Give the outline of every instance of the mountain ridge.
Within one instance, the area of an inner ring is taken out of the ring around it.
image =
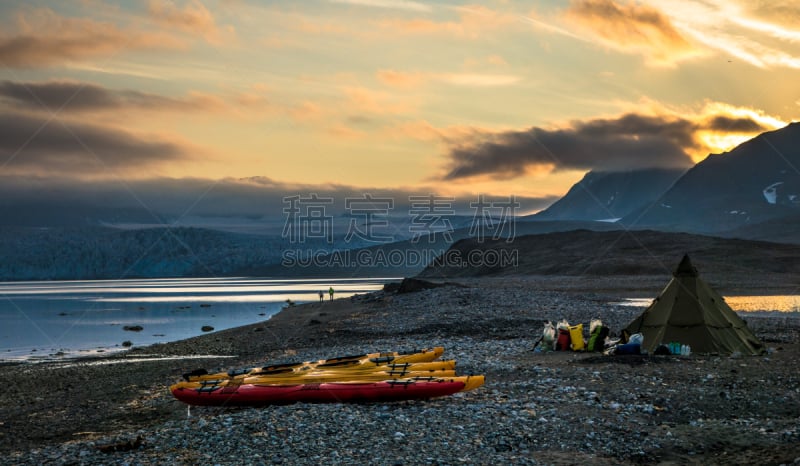
[[[712,154],[691,168],[657,199],[652,208],[637,215],[631,214],[621,219],[622,223],[628,226],[675,229],[719,234],[745,226],[796,214],[800,211],[800,123],[792,123],[783,128],[761,134],[722,154]]]
[[[684,173],[687,169],[648,168],[636,170],[608,172],[604,171],[590,171],[561,198],[546,209],[529,217],[530,220],[566,220],[605,221],[619,219],[652,203]]]
[[[669,274],[683,255],[688,253],[698,266],[730,274],[792,274],[800,276],[800,245],[785,244],[682,233],[674,233],[649,230],[600,232],[587,230],[520,236],[510,242],[499,240],[478,241],[473,238],[461,240],[453,244],[448,253],[467,258],[474,251],[495,251],[496,256],[506,251],[505,257],[512,257],[516,250],[516,265],[495,266],[488,264],[466,267],[432,264],[417,276],[424,278],[449,278],[483,276],[528,275],[636,275]]]

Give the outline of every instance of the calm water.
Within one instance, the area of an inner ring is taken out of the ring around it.
[[[741,312],[776,311],[779,312],[800,312],[800,296],[794,295],[767,295],[763,296],[724,296],[726,302],[733,310]],[[652,298],[637,298],[635,299],[628,299],[622,302],[612,304],[640,307],[648,307],[652,302]]]
[[[62,352],[68,355],[81,355],[121,349],[122,341],[130,341],[136,346],[183,339],[202,334],[201,327],[208,325],[219,330],[263,321],[286,305],[287,298],[299,303],[318,300],[318,291],[325,290],[325,300],[330,285],[336,290],[336,299],[379,289],[390,279],[273,280],[242,278],[206,279],[170,279],[91,281],[29,282],[0,283],[0,359],[12,359],[45,357]],[[124,331],[123,326],[143,326],[140,332]]]

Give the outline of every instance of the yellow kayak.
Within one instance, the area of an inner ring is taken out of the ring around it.
[[[455,370],[456,364],[455,360],[448,360],[444,361],[436,361],[421,363],[412,363],[381,365],[367,364],[363,364],[347,366],[327,367],[315,366],[311,365],[293,369],[281,369],[266,371],[262,370],[252,371],[242,377],[266,375],[300,375],[320,372],[331,373],[351,374],[370,373],[380,371],[428,371]]]
[[[400,378],[417,377],[448,377],[456,375],[456,370],[407,371],[401,370],[399,371],[381,371],[357,373],[316,372],[295,376],[284,377],[278,376],[254,376],[242,378],[242,383],[257,384],[291,383],[293,382],[302,383],[333,382],[354,380],[369,381],[376,381]]]
[[[476,389],[485,384],[485,375],[469,375],[467,376],[452,376],[448,377],[444,376],[420,377],[412,377],[408,379],[397,379],[400,381],[404,380],[425,381],[448,382],[462,382],[465,386],[460,390],[461,392],[470,391]]]
[[[460,391],[468,391],[473,390],[485,384],[485,375],[472,375],[470,376],[466,376],[465,387]]]
[[[465,384],[459,392],[470,391],[478,388],[485,383],[485,375],[470,375],[468,376],[416,376],[391,379],[391,382],[395,384],[423,382],[429,382],[450,383],[457,382]],[[349,384],[357,385],[362,383],[374,381],[375,380],[354,379],[352,380],[340,381],[335,383],[344,385]],[[252,384],[255,385],[271,385],[269,384]]]
[[[293,374],[264,376],[264,375],[233,378],[213,379],[179,383],[183,388],[188,388],[236,386],[244,384],[267,385],[309,384],[331,382],[344,382],[353,380],[366,381],[378,381],[405,378],[435,378],[452,377],[456,375],[456,370],[435,370],[433,371],[383,371],[356,373],[317,372],[298,375]]]
[[[261,374],[296,373],[314,370],[363,370],[372,371],[384,368],[397,369],[398,365],[407,364],[427,363],[439,358],[444,352],[444,347],[436,347],[413,353],[372,353],[356,356],[349,356],[298,363],[279,364],[261,367],[232,370],[226,372],[210,373],[203,369],[198,370],[182,375],[186,381],[219,380],[218,379],[243,377]],[[447,364],[452,364],[451,368],[455,368],[455,361],[448,361]]]

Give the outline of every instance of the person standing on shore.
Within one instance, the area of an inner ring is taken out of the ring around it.
[[[324,294],[322,290],[320,290],[318,294],[319,295],[319,299],[321,303],[324,302]]]
[[[334,291],[333,287],[330,287],[329,290],[329,295],[331,302],[333,299],[334,295]]]

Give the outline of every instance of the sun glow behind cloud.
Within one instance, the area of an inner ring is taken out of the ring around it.
[[[731,122],[736,120],[754,122],[753,128],[749,130],[737,129],[732,123],[728,125],[723,123],[721,127],[699,130],[696,135],[701,142],[704,151],[693,153],[693,159],[696,163],[706,157],[707,152],[718,153],[730,151],[738,145],[752,138],[761,132],[778,129],[790,123],[773,116],[767,115],[763,112],[751,108],[737,107],[718,102],[710,102],[702,109],[704,114],[729,117]]]

